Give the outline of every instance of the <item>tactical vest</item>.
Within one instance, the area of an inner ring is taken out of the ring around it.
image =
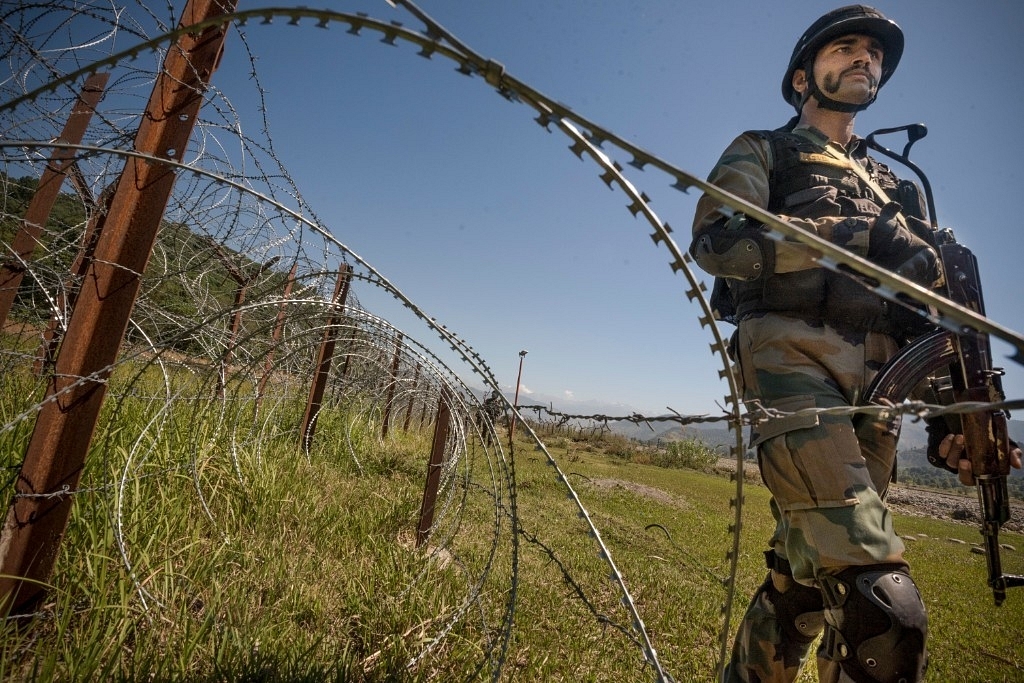
[[[825,153],[825,148],[802,136],[782,131],[753,131],[770,144],[772,165],[769,171],[769,211],[776,214],[812,219],[847,214],[851,220],[874,220],[856,208],[857,204],[866,200],[881,206],[888,200],[897,201],[910,199],[904,195],[917,186],[900,180],[884,165],[867,156],[867,173],[888,198],[877,197],[875,191],[849,166]],[[891,332],[898,331],[889,315],[889,303],[850,278],[822,268],[778,274],[769,273],[755,281],[728,280],[731,309],[725,317],[735,322],[745,317],[766,312],[777,312],[814,321],[826,322],[838,329]],[[920,198],[914,196],[912,213],[918,213]],[[832,197],[847,197],[838,210]]]

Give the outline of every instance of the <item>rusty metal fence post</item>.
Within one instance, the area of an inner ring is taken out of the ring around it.
[[[412,380],[412,385],[410,391],[410,396],[404,418],[404,423],[403,430],[408,432],[410,426],[412,413],[416,399],[416,393],[417,384],[421,367],[420,363],[416,363]]]
[[[0,613],[26,614],[43,598],[69,518],[73,491],[78,485],[111,374],[175,179],[174,169],[158,161],[164,158],[178,161],[183,157],[203,100],[203,94],[222,53],[228,26],[223,22],[196,32],[182,34],[168,51],[135,139],[134,149],[157,159],[129,158],[119,179],[104,226],[69,321],[65,337],[14,488],[14,494],[0,537]],[[179,25],[188,26],[232,12],[238,0],[188,0]]]
[[[234,264],[230,256],[221,245],[213,243],[212,247],[230,277],[235,283],[234,297],[229,336],[223,353],[221,357],[215,392],[216,399],[223,399],[225,395],[228,369],[233,359],[239,333],[241,327],[242,309],[248,289],[266,270],[270,268],[279,260],[281,256],[276,256],[261,265],[252,273],[247,273],[241,268]]]
[[[0,329],[2,329],[12,307],[25,272],[23,263],[31,260],[67,173],[75,163],[75,151],[71,149],[56,148],[52,153],[49,161],[41,176],[36,190],[27,208],[19,230],[10,246],[11,254],[5,255],[0,265]],[[96,107],[103,95],[109,73],[102,72],[93,74],[87,79],[58,140],[72,144],[81,143]]]
[[[524,359],[527,354],[527,350],[521,350],[519,353],[520,360],[514,399],[513,404],[513,411],[510,419],[508,437],[510,446],[512,442],[516,425],[516,415],[519,408],[518,400],[521,383],[522,371]]]
[[[418,424],[417,429],[422,429],[426,423],[428,405],[427,401],[423,400],[420,413],[418,420]]]
[[[283,294],[276,317],[271,340],[271,344],[265,358],[264,371],[259,381],[256,400],[256,409],[260,408],[267,384],[272,373],[275,353],[283,335],[284,325],[288,301],[294,285],[298,265],[296,261],[292,266],[288,274]]]
[[[388,387],[382,420],[381,437],[383,439],[387,437],[389,432],[389,427],[395,394],[397,386],[403,340],[402,332],[398,332],[396,336],[395,349],[388,381]]]
[[[94,257],[94,252],[113,198],[116,182],[105,188],[98,201],[93,200],[93,213],[87,223],[76,258],[65,281],[64,291],[58,293],[56,310],[52,313],[47,330],[43,333],[40,345],[37,350],[33,370],[34,374],[38,377],[51,370],[62,338],[61,310],[73,310],[81,282],[83,282],[89,265]]]
[[[428,538],[433,525],[433,520],[444,455],[449,432],[451,415],[447,390],[442,389],[438,404],[438,408],[422,503],[417,533],[416,548],[420,547]]]
[[[332,313],[328,320],[318,352],[313,381],[311,385],[300,433],[303,450],[307,453],[311,446],[319,413],[321,408],[332,363],[337,336],[337,326],[348,295],[351,269],[348,265],[342,265],[339,270],[338,278],[332,300]]]

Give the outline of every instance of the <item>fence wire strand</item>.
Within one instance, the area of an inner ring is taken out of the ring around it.
[[[430,665],[441,671],[454,634],[469,620],[482,637],[466,678],[507,676],[516,623],[523,542],[545,555],[598,628],[609,628],[642,658],[645,676],[667,682],[672,662],[662,662],[627,574],[619,569],[599,524],[540,435],[574,423],[605,431],[620,423],[643,425],[724,423],[732,432],[729,455],[735,463],[734,520],[717,541],[726,551],[725,565],[708,565],[658,523],[676,552],[700,571],[721,603],[722,616],[713,658],[719,671],[728,645],[742,525],[746,427],[783,413],[740,401],[731,363],[700,280],[630,173],[656,167],[680,190],[701,182],[582,117],[505,73],[501,65],[474,52],[409,1],[397,1],[423,28],[416,29],[362,15],[303,8],[244,10],[233,13],[232,45],[248,59],[257,115],[243,115],[215,82],[204,93],[200,119],[179,164],[159,159],[179,174],[147,266],[142,285],[117,362],[90,377],[63,377],[63,393],[46,396],[54,362],[90,256],[91,244],[123,165],[148,158],[131,145],[164,56],[176,37],[197,27],[177,28],[172,3],[55,0],[23,3],[0,20],[0,56],[10,73],[0,82],[0,265],[19,279],[0,340],[0,375],[5,394],[19,400],[3,407],[0,440],[6,499],[91,500],[77,511],[108,515],[118,555],[143,610],[152,618],[178,598],[172,581],[153,580],[175,553],[172,533],[155,543],[141,523],[166,481],[186,482],[201,516],[227,548],[241,543],[228,529],[258,496],[268,460],[298,443],[308,464],[332,458],[362,476],[371,465],[367,454],[388,451],[387,429],[429,431],[441,400],[453,416],[444,446],[428,544],[390,600],[404,601],[438,585],[432,575],[438,565],[454,566],[460,579],[449,584],[447,608],[417,624],[418,644],[405,665],[411,671]],[[412,43],[423,57],[449,59],[512,102],[532,108],[539,125],[568,137],[572,153],[593,163],[602,182],[626,196],[627,210],[653,230],[652,239],[671,253],[670,267],[687,278],[687,297],[697,305],[728,391],[717,411],[699,415],[579,415],[547,407],[503,405],[541,451],[564,494],[571,523],[585,526],[619,600],[610,607],[601,597],[607,586],[590,584],[544,535],[519,514],[515,458],[524,456],[501,444],[501,422],[451,364],[451,352],[489,392],[500,386],[484,358],[346,245],[306,201],[276,152],[256,49],[247,29],[277,24],[378,35],[385,44]],[[18,491],[14,486],[35,417],[47,401],[59,401],[76,387],[101,383],[107,387],[106,405],[82,482],[50,491]],[[932,405],[920,402],[814,410],[817,414],[927,417],[1024,406],[1024,399],[997,404]],[[17,250],[14,239],[43,176],[60,158],[62,189],[28,252]],[[80,143],[60,139],[85,77],[103,71],[111,76]],[[329,334],[337,345],[321,404],[301,435],[302,411],[318,369],[316,352]],[[384,291],[417,317],[419,329],[401,329],[362,306],[358,291]],[[469,537],[467,520],[485,509],[486,539]],[[352,286],[344,303],[334,300],[334,285],[344,276]],[[125,424],[144,425],[137,433],[125,433]],[[372,654],[363,661],[369,670],[380,657]],[[167,557],[152,549],[163,543]]]

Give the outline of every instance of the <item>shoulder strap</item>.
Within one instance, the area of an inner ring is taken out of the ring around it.
[[[828,155],[834,159],[843,163],[853,171],[876,195],[883,203],[888,203],[892,201],[887,194],[860,164],[842,155],[836,154],[831,147],[826,146],[825,150]],[[894,216],[900,226],[909,230],[907,222],[902,210]]]
[[[779,156],[779,146],[782,140],[788,137],[790,133],[780,129],[778,130],[759,130],[750,132],[760,137],[768,143],[768,152],[767,165],[768,183],[769,211],[775,211],[778,207],[772,205],[776,197],[776,189],[777,185],[776,180],[776,160]]]
[[[865,168],[858,163],[843,155],[837,154],[831,146],[825,146],[825,153],[834,159],[841,162],[855,173],[876,195],[884,203],[888,203],[892,201],[887,194],[870,175]]]

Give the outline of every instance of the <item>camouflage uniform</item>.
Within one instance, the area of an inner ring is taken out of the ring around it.
[[[810,249],[795,241],[765,242],[765,273],[748,281],[730,278],[731,302],[718,292],[715,303],[731,310],[731,321],[739,323],[731,349],[740,369],[743,399],[786,414],[755,426],[751,436],[763,478],[772,495],[771,510],[777,523],[767,555],[771,572],[753,599],[739,627],[725,681],[742,683],[794,681],[824,623],[821,587],[823,580],[853,566],[878,565],[905,568],[904,546],[896,534],[883,500],[894,468],[899,421],[815,413],[792,415],[796,410],[853,406],[876,372],[900,347],[877,316],[834,318],[835,308],[883,305],[854,292],[831,297],[841,284],[814,263]],[[791,197],[771,197],[780,180],[772,177],[774,149],[766,135],[747,133],[734,140],[710,175],[709,182],[859,255],[869,257],[870,227],[882,210],[868,185],[854,173],[844,174],[840,182],[860,185],[855,204],[839,211],[835,192],[792,190]],[[810,127],[796,126],[791,133],[818,150],[802,160],[827,152],[836,163],[859,164],[891,190],[895,176],[865,156],[856,137],[846,150]],[[715,200],[705,195],[699,202],[694,223],[694,251],[700,237],[734,229]],[[819,674],[822,681],[840,681],[839,667],[819,650]],[[899,260],[927,246],[918,239],[897,246]]]
[[[476,422],[477,428],[481,435],[482,440],[485,446],[489,446],[493,443],[498,421],[504,412],[504,407],[502,403],[500,393],[495,389],[477,410]]]

